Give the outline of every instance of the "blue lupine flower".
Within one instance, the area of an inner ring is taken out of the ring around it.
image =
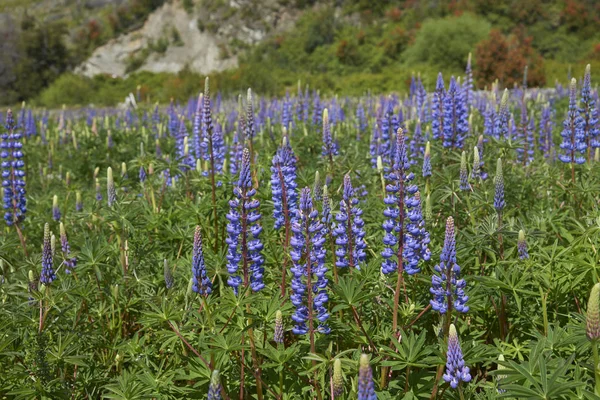
[[[103,197],[101,191],[101,186],[98,178],[96,178],[95,181],[96,195],[95,197],[97,201],[102,201]]]
[[[462,89],[464,93],[464,97],[465,103],[467,107],[471,104],[472,100],[473,84],[473,76],[471,64],[471,53],[469,53],[466,67],[465,72],[465,79],[463,84]]]
[[[323,233],[324,226],[318,218],[318,211],[314,208],[309,187],[301,191],[299,205],[292,226],[292,235],[290,253],[293,265],[291,271],[293,276],[291,284],[292,292],[290,299],[296,310],[292,316],[296,324],[292,330],[293,334],[302,335],[308,333],[307,320],[312,328],[315,317],[318,321],[318,331],[326,334],[330,332],[330,328],[324,322],[330,317],[325,305],[329,299],[326,290],[328,281],[326,277],[327,269],[325,265],[325,259],[326,251],[323,247],[325,240]]]
[[[314,94],[313,99],[313,112],[312,121],[313,125],[318,126],[322,125],[322,116],[323,106],[321,105],[319,93],[317,90]]]
[[[553,140],[553,133],[552,135],[554,124],[552,114],[552,107],[548,104],[543,107],[539,127],[539,141],[540,149],[543,153],[545,158],[549,158],[552,153],[552,148],[554,147]]]
[[[83,211],[83,203],[80,191],[76,191],[76,200],[75,207],[77,212],[79,212]]]
[[[215,175],[222,172],[223,164],[225,157],[225,145],[220,124],[213,125],[211,105],[209,80],[207,76],[205,80],[205,86],[203,98],[202,121],[202,138],[201,149],[205,160],[210,161],[210,171],[206,171],[206,175]],[[251,103],[251,93],[249,89],[249,101],[249,113],[252,114]]]
[[[373,379],[373,375],[371,367],[369,363],[369,358],[367,354],[362,354],[360,359],[358,379],[358,396],[357,400],[377,400],[377,396],[375,392],[375,387]]]
[[[504,180],[502,166],[502,162],[501,158],[498,158],[497,162],[496,175],[494,179],[495,188],[494,203],[494,207],[498,212],[502,211],[505,205],[504,192]]]
[[[417,81],[416,107],[417,105],[417,118],[424,122],[429,121],[429,116],[427,110],[427,102],[426,104],[427,97],[427,93],[421,80],[420,74]]]
[[[203,139],[203,130],[202,125],[203,107],[204,103],[203,99],[203,95],[201,92],[198,98],[193,120],[192,128],[193,142],[194,155],[196,159],[204,159],[204,149],[202,145]]]
[[[323,122],[323,138],[322,155],[329,158],[330,162],[332,162],[332,157],[338,154],[338,150],[337,145],[333,140],[329,118],[328,109],[324,109],[322,118]]]
[[[600,147],[599,137],[600,133],[599,118],[598,114],[599,110],[596,106],[596,100],[593,96],[591,90],[591,67],[589,63],[586,67],[581,94],[581,106],[579,110],[581,128],[586,139],[586,143],[588,147],[596,148]]]
[[[444,97],[443,104],[443,146],[447,148],[456,148],[461,149],[465,138],[469,131],[468,120],[468,112],[467,107],[464,101],[464,93],[453,76],[450,81],[449,87]]]
[[[417,119],[411,141],[410,142],[410,153],[412,160],[412,164],[416,163],[418,157],[420,157],[424,150],[423,143],[422,129],[421,124],[421,120]]]
[[[505,88],[498,111],[495,117],[494,125],[493,136],[497,139],[503,138],[508,139],[510,135],[509,128],[509,118],[510,118],[508,106],[508,90]]]
[[[53,254],[51,241],[52,235],[50,231],[49,223],[46,223],[44,227],[44,233],[42,255],[42,268],[40,278],[40,282],[46,285],[51,284],[56,277],[53,267]]]
[[[482,112],[484,121],[484,125],[483,134],[487,136],[491,136],[496,138],[495,133],[496,110],[495,101],[492,95],[491,101],[485,103],[485,108]]]
[[[379,121],[381,132],[381,137],[378,155],[382,156],[382,161],[384,162],[385,170],[392,166],[395,152],[395,143],[396,141],[395,134],[400,126],[398,118],[394,113],[394,101],[391,96],[386,103],[384,117]]]
[[[233,190],[235,198],[229,201],[230,211],[226,217],[229,221],[227,227],[228,237],[226,241],[228,246],[227,267],[230,275],[228,283],[237,295],[239,286],[243,283],[244,288],[250,287],[255,292],[264,288],[263,277],[264,270],[263,265],[264,259],[261,253],[263,246],[259,236],[263,229],[259,223],[261,216],[259,209],[260,202],[253,198],[257,191],[252,187],[250,157],[249,149],[244,149],[239,178]],[[237,272],[241,262],[243,279]]]
[[[247,103],[245,123],[245,141],[249,143],[252,142],[256,134],[255,127],[255,121],[253,107],[253,101],[252,92],[250,87],[247,92]]]
[[[484,146],[484,139],[483,135],[480,135],[478,139],[477,146],[478,151],[480,160],[480,176],[482,180],[486,180],[488,176],[487,172],[485,172],[484,167],[484,160],[483,156]]]
[[[142,184],[144,183],[147,178],[147,175],[145,170],[143,166],[140,166],[139,173],[139,179]]]
[[[520,259],[525,259],[529,258],[527,244],[525,236],[525,232],[522,230],[520,230],[518,236],[517,246],[518,250],[518,255]]]
[[[452,388],[456,389],[461,381],[467,383],[471,381],[470,369],[465,364],[456,329],[454,324],[451,324],[449,329],[448,346],[446,369],[443,379],[447,382],[449,382]]]
[[[362,219],[362,210],[356,206],[359,201],[356,197],[351,183],[351,179],[349,175],[345,175],[344,180],[343,198],[340,202],[340,209],[335,218],[337,222],[333,230],[333,235],[335,238],[336,252],[336,266],[343,268],[347,267],[359,269],[363,265],[366,258],[365,248],[366,250],[364,223]]]
[[[63,262],[65,266],[65,273],[70,274],[76,266],[77,262],[77,258],[71,256],[71,252],[69,243],[67,238],[66,231],[62,222],[60,224],[60,236],[61,246],[63,257]]]
[[[443,78],[441,71],[438,75],[436,84],[436,88],[433,94],[431,108],[431,126],[433,137],[433,139],[438,139],[443,138],[444,114],[444,106],[445,90]]]
[[[386,219],[382,226],[385,232],[383,241],[386,248],[381,253],[384,259],[381,266],[383,274],[387,274],[397,271],[402,274],[403,268],[410,276],[420,271],[418,265],[420,260],[429,260],[430,254],[428,247],[429,235],[425,229],[420,209],[420,196],[417,195],[418,189],[417,185],[408,185],[414,178],[414,174],[409,172],[410,163],[406,151],[405,137],[401,127],[397,132],[397,138],[396,153],[392,169],[386,176],[388,183],[386,187],[387,195],[383,201],[387,206],[383,213]],[[399,246],[403,250],[401,256],[396,249]],[[399,256],[405,259],[401,262],[395,258]],[[409,221],[405,221],[408,216]]]
[[[432,287],[429,289],[434,298],[430,302],[433,309],[444,315],[452,306],[459,312],[464,313],[468,312],[469,308],[466,304],[468,297],[464,291],[466,284],[465,279],[459,279],[460,273],[460,267],[457,263],[456,256],[455,234],[454,221],[452,217],[448,217],[446,224],[446,228],[444,244],[440,257],[440,263],[436,265],[434,269],[437,273],[432,276]]]
[[[203,253],[201,229],[200,226],[196,226],[194,236],[192,260],[192,271],[193,285],[192,287],[193,291],[201,295],[209,295],[212,291],[212,283],[208,277]]]
[[[283,344],[284,342],[284,326],[282,312],[279,310],[276,311],[275,320],[275,324],[274,335],[273,340],[278,344]]]
[[[61,214],[60,209],[58,205],[58,199],[57,195],[54,195],[53,197],[52,210],[53,218],[55,221],[59,221],[61,217]]]
[[[475,146],[473,150],[474,150],[473,161],[473,166],[471,172],[470,179],[476,181],[476,180],[481,178],[482,173],[481,172],[481,166],[482,164],[480,158],[479,150],[477,146]]]
[[[360,140],[361,134],[363,132],[365,132],[368,127],[368,124],[362,102],[357,105],[356,113],[357,121],[357,140]]]
[[[167,259],[164,259],[163,268],[163,275],[165,283],[165,286],[167,290],[172,288],[174,284],[174,280],[170,267],[169,267]],[[192,279],[192,289],[193,287],[193,277]]]
[[[467,152],[463,151],[461,157],[460,172],[459,170],[460,180],[460,190],[466,191],[471,189],[470,185],[468,181],[467,161],[466,157],[466,153]]]
[[[272,197],[274,205],[273,215],[275,220],[274,227],[277,230],[285,225],[290,223],[297,207],[296,158],[294,153],[286,137],[284,137],[283,143],[278,149],[272,160],[271,173],[271,181]]]
[[[4,219],[9,226],[20,222],[25,218],[26,208],[25,174],[21,139],[23,134],[17,130],[14,120],[12,110],[8,110],[6,116],[5,125],[6,131],[0,135],[0,163],[1,179],[3,191],[3,206],[5,210]]]
[[[430,142],[428,141],[426,145],[423,162],[422,171],[422,175],[424,178],[432,175],[431,156]]]
[[[213,370],[211,377],[208,393],[208,397],[207,400],[221,400],[221,385],[219,371],[217,370]]]
[[[286,96],[283,102],[281,116],[281,120],[283,127],[287,128],[293,123],[292,108],[292,103],[290,98],[289,91],[286,91]]]

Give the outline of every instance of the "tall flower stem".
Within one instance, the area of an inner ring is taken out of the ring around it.
[[[594,364],[595,387],[595,393],[596,395],[600,395],[600,359],[598,349],[598,341],[594,340],[592,343],[593,360]]]

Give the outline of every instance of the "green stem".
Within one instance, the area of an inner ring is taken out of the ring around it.
[[[595,393],[596,395],[600,395],[600,366],[598,350],[597,342],[595,339],[592,343],[593,357],[594,363],[595,385]]]

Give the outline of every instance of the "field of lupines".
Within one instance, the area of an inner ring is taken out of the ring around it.
[[[426,89],[416,76],[407,94],[366,95],[360,98],[326,98],[305,86],[282,98],[263,98],[249,91],[235,100],[211,95],[207,79],[203,93],[186,103],[157,106],[142,100],[126,109],[82,109],[51,112],[23,109],[3,112],[0,147],[4,217],[0,240],[0,394],[6,399],[401,399],[600,399],[600,281],[598,264],[600,243],[600,136],[598,91],[592,88],[589,67],[581,78],[548,90],[525,88],[473,90],[470,64],[461,79],[439,77],[435,87]]]

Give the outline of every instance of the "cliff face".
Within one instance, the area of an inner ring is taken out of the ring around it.
[[[290,27],[297,15],[296,11],[280,6],[276,0],[232,0],[215,7],[211,2],[200,2],[186,9],[181,1],[176,0],[165,4],[150,15],[141,28],[116,38],[97,48],[89,58],[76,68],[75,72],[88,76],[100,74],[108,74],[122,77],[133,71],[168,72],[176,72],[186,67],[192,70],[203,74],[235,67],[238,63],[237,52],[262,40],[269,35]]]

